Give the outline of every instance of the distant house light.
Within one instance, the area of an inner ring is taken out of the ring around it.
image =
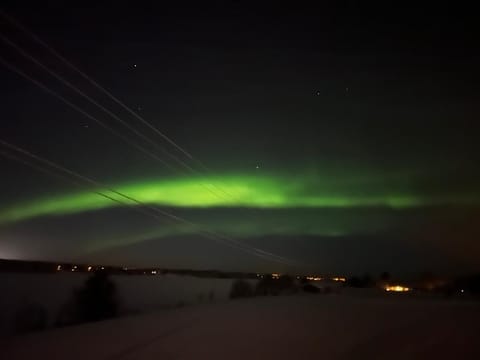
[[[57,271],[61,271],[62,270],[62,266],[61,265],[57,265]]]
[[[157,273],[157,271],[156,270],[152,270],[151,273],[152,275],[156,275]]]
[[[88,266],[87,269],[87,271],[91,272],[90,271],[92,270],[92,266]]]
[[[280,274],[278,273],[272,273],[271,275],[273,279],[279,279],[280,278]]]
[[[411,288],[402,286],[400,285],[388,285],[386,286],[385,287],[385,291],[390,292],[408,292],[412,290]]]

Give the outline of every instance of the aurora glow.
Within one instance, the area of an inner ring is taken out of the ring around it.
[[[191,208],[242,207],[272,209],[299,208],[340,208],[363,207],[383,207],[396,209],[443,204],[456,204],[475,203],[477,197],[445,194],[438,194],[427,197],[416,195],[406,187],[398,184],[394,187],[387,184],[379,186],[378,182],[369,184],[323,178],[309,176],[301,177],[245,175],[239,176],[228,175],[208,178],[184,178],[141,182],[114,185],[115,189],[144,203],[169,207]],[[0,223],[11,223],[42,216],[73,214],[83,212],[121,206],[121,204],[112,201],[90,191],[84,191],[67,194],[61,194],[43,199],[36,199],[26,203],[13,205],[0,211]],[[123,202],[129,202],[117,195],[106,192],[111,196]]]
[[[215,210],[210,208],[199,212],[194,209],[186,209],[181,213],[185,218],[192,219],[213,231],[240,239],[267,236],[296,236],[300,234],[306,236],[319,236],[336,237],[347,236],[351,234],[365,235],[385,231],[389,227],[401,221],[405,222],[408,215],[402,211],[379,209],[375,211],[364,211],[360,208],[340,208],[334,209],[330,208],[320,209],[311,208],[275,209],[264,209],[260,212],[243,212],[238,209],[223,209],[221,217]],[[108,236],[99,236],[92,239],[85,247],[85,251],[97,251],[101,249],[138,243],[151,240],[162,240],[171,237],[198,234],[198,229],[180,224],[169,223],[165,224],[152,223],[141,228],[125,229],[112,229]]]
[[[0,258],[90,261],[162,266],[254,270],[258,259],[202,236],[201,230],[213,231],[278,255],[316,263],[319,271],[379,271],[412,268],[431,271],[467,268],[479,271],[480,161],[477,47],[469,29],[476,26],[476,19],[452,19],[450,8],[447,14],[396,9],[390,22],[367,7],[325,7],[317,13],[290,5],[273,13],[269,6],[222,5],[220,10],[160,4],[132,15],[132,6],[116,7],[115,21],[107,21],[112,7],[100,4],[65,11],[64,7],[24,6],[13,2],[9,12],[88,76],[88,80],[22,31],[6,23],[3,36],[19,46],[4,45],[1,89],[3,102],[0,139]],[[141,203],[177,217],[178,221],[154,215]],[[111,192],[109,188],[140,201],[140,205]],[[98,188],[81,185],[87,176]],[[80,91],[59,80],[57,73]],[[272,266],[265,271],[280,271]]]

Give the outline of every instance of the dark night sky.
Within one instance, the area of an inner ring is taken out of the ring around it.
[[[479,270],[479,140],[480,50],[477,39],[478,25],[471,9],[439,4],[432,7],[363,6],[353,2],[318,2],[315,7],[300,4],[220,2],[216,5],[156,2],[146,5],[139,1],[75,6],[60,2],[31,5],[13,1],[2,8],[207,166],[207,170],[183,155],[55,57],[5,20],[0,23],[2,34],[197,171],[193,174],[158,152],[176,171],[168,169],[5,67],[0,66],[2,109],[0,138],[135,197],[245,243],[300,262],[296,269],[331,272],[390,271],[403,272],[416,271],[459,272]],[[67,181],[53,178],[0,156],[0,258],[68,259],[118,264],[231,269],[292,270],[285,265],[260,259],[199,236],[191,227],[161,222],[107,201]],[[156,149],[134,135],[116,121],[46,73],[2,40],[0,47],[1,57],[154,153]],[[230,196],[213,196],[199,183],[224,189]]]

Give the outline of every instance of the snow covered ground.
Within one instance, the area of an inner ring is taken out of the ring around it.
[[[0,344],[0,358],[9,360],[38,358],[45,359],[274,359],[480,359],[480,303],[469,301],[409,298],[398,296],[361,296],[346,292],[341,294],[262,297],[158,311],[154,313],[125,317],[107,321],[51,330],[5,339]]]
[[[232,279],[215,279],[173,275],[139,276],[132,276],[118,275],[111,278],[116,284],[122,314],[150,312],[168,307],[196,304],[211,301],[225,301],[228,297],[232,282]],[[12,333],[16,314],[32,304],[41,306],[47,314],[48,326],[51,327],[58,317],[62,309],[71,298],[74,290],[81,287],[89,275],[84,273],[67,273],[62,272],[49,274],[0,273],[0,336]]]

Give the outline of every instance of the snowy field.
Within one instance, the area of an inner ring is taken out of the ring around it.
[[[122,314],[140,313],[153,311],[168,307],[175,307],[213,301],[225,301],[228,297],[232,281],[231,279],[213,279],[174,275],[134,276],[117,275],[111,277],[116,285]],[[62,309],[70,299],[75,289],[81,288],[89,274],[75,273],[29,274],[0,273],[0,336],[12,333],[16,313],[33,304],[41,306],[47,313],[48,326],[51,327],[54,323]]]
[[[361,296],[345,292],[341,294],[261,297],[157,311],[150,313],[19,336],[3,340],[0,349],[1,359],[131,359],[370,359],[480,359],[480,303],[471,301],[432,299],[396,296]]]

